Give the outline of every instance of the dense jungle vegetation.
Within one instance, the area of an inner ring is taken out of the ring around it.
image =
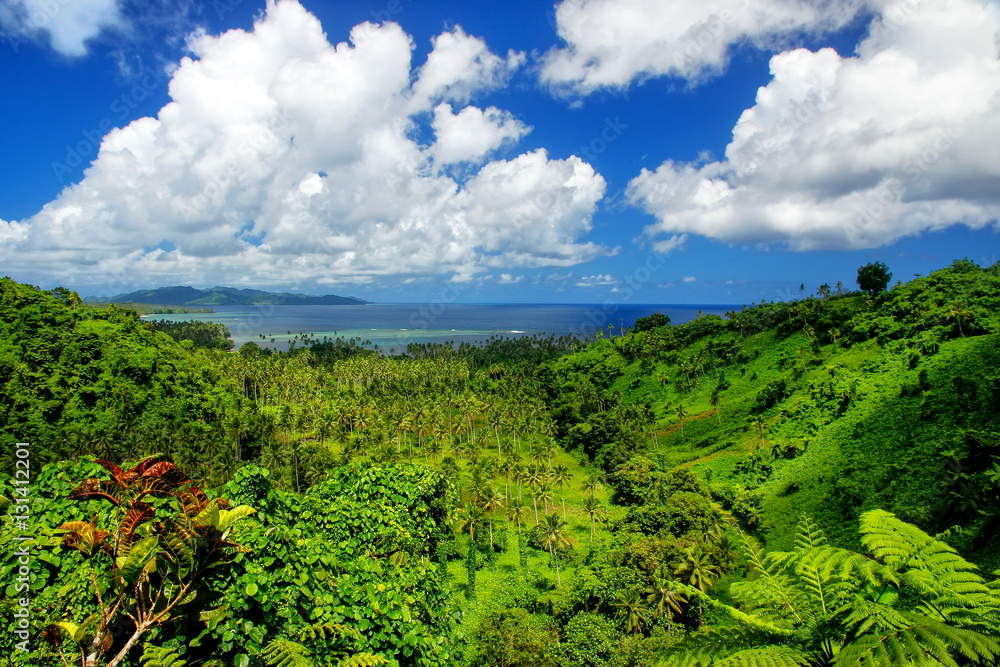
[[[415,345],[396,357],[381,356],[355,341],[307,339],[283,354],[249,343],[230,353],[226,332],[212,324],[143,322],[132,309],[86,309],[76,294],[0,280],[0,410],[4,523],[0,550],[30,549],[29,587],[17,588],[18,560],[3,560],[0,653],[16,665],[305,667],[313,665],[611,666],[672,665],[710,666],[995,665],[1000,652],[1000,270],[960,259],[943,270],[888,288],[888,266],[871,264],[859,271],[860,292],[826,285],[799,301],[761,304],[675,326],[663,315],[642,318],[630,332],[610,326],[591,342],[552,338],[495,339],[482,346]],[[31,483],[26,492],[15,481],[17,442],[30,442]],[[23,494],[30,493],[31,541],[14,521]],[[28,639],[17,636],[19,597],[31,597]]]

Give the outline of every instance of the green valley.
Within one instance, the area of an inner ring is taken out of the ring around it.
[[[879,266],[862,267],[859,292],[826,285],[799,301],[763,303],[673,326],[663,314],[641,319],[628,331],[611,328],[589,341],[564,338],[495,339],[481,346],[411,345],[403,355],[382,356],[344,339],[316,341],[279,353],[248,343],[233,352],[225,328],[209,323],[146,322],[128,308],[88,309],[75,293],[0,281],[0,409],[4,522],[0,550],[29,549],[30,575],[19,591],[17,559],[3,561],[0,653],[25,666],[307,667],[311,665],[602,666],[683,665],[700,666],[995,665],[1000,657],[1000,270],[961,259],[930,275],[889,287]],[[16,633],[21,597],[31,598],[26,637]],[[14,520],[30,492],[31,530]],[[30,458],[30,484],[17,484],[18,461]]]

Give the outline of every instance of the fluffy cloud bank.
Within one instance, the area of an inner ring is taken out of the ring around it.
[[[198,37],[170,81],[171,102],[154,118],[143,118],[108,133],[82,182],[66,189],[33,218],[0,226],[0,263],[27,272],[44,265],[51,276],[79,283],[98,282],[107,274],[138,274],[162,283],[196,274],[200,280],[270,284],[366,282],[382,275],[474,274],[488,267],[567,266],[604,254],[607,249],[579,239],[590,231],[592,215],[605,190],[604,179],[580,159],[553,160],[542,149],[498,161],[495,150],[513,144],[530,129],[505,111],[468,105],[478,92],[502,85],[523,60],[521,54],[494,55],[481,40],[456,28],[437,37],[426,63],[414,72],[411,39],[394,23],[356,25],[349,43],[329,44],[317,19],[294,0],[272,2],[253,30]],[[435,140],[424,146],[414,138],[420,117],[430,119]]]
[[[587,94],[599,88],[625,88],[633,81],[666,74],[696,81],[724,69],[730,47],[745,41],[769,48],[780,43],[783,37],[804,31],[821,32],[841,27],[856,15],[863,2],[859,0],[841,0],[833,2],[810,2],[803,0],[563,0],[556,9],[557,30],[567,46],[550,50],[543,60],[542,79],[554,87]]]
[[[996,221],[1000,212],[1000,65],[997,52],[1000,17],[996,4],[970,0],[883,0],[873,6],[879,13],[853,57],[842,57],[830,48],[814,52],[802,49],[780,53],[771,59],[772,82],[759,90],[755,106],[742,112],[723,160],[704,164],[663,163],[656,171],[645,170],[628,185],[628,200],[658,218],[645,232],[654,241],[668,234],[694,233],[732,243],[786,243],[797,251],[824,248],[858,249],[890,243],[899,238],[960,223],[977,229]]]

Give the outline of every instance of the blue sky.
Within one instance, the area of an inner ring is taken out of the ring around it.
[[[966,256],[985,265],[997,261],[1000,184],[1000,70],[996,47],[1000,16],[996,3],[976,0],[850,0],[812,4],[798,0],[580,0],[492,3],[395,1],[334,3],[313,0],[186,2],[115,0],[0,0],[0,75],[6,103],[0,107],[0,273],[46,287],[62,284],[94,296],[172,284],[239,286],[354,295],[375,301],[553,302],[734,303],[799,297],[799,285],[853,284],[858,265],[881,259],[903,280]]]

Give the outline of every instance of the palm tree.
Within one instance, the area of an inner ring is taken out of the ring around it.
[[[959,326],[960,335],[964,337],[964,332],[962,326],[962,318],[968,319],[970,312],[965,308],[959,304],[952,304],[949,308],[946,317],[949,321],[955,320]]]
[[[721,399],[718,389],[714,389],[712,393],[709,400],[710,403],[715,409],[719,425],[721,425],[720,407]]]
[[[469,449],[468,444],[460,440],[457,440],[452,447],[451,450],[455,457],[459,459],[463,459],[467,457],[469,453]]]
[[[671,624],[676,614],[680,614],[682,610],[680,605],[687,603],[675,581],[668,576],[665,568],[661,566],[654,575],[652,584],[645,590],[647,602],[653,609],[653,617],[657,618],[665,614],[667,618],[668,632],[671,628]]]
[[[495,510],[504,507],[505,496],[496,489],[491,482],[484,487],[480,496],[480,503],[483,510],[489,513],[490,547],[493,548],[494,541],[493,538],[493,521]]]
[[[757,429],[761,439],[761,447],[765,446],[765,441],[764,434],[766,423],[762,415],[758,415],[753,419],[752,423]]]
[[[669,381],[669,376],[664,372],[660,372],[657,376],[657,380],[661,387],[662,390],[665,386]]]
[[[475,503],[469,502],[463,505],[459,512],[458,518],[459,522],[458,528],[459,532],[468,532],[470,543],[470,548],[474,548],[475,542],[475,535],[478,524],[482,521],[484,514],[482,508]]]
[[[290,459],[293,467],[296,493],[300,491],[299,468],[300,459],[301,441],[297,440],[290,440],[286,445],[287,455]]]
[[[654,442],[654,446],[658,448],[658,442],[656,430],[657,424],[656,414],[651,404],[648,403],[643,405],[641,409],[642,417],[650,429]]]
[[[233,438],[236,442],[236,460],[240,461],[240,439],[246,431],[247,426],[238,409],[229,419],[229,429],[233,436]]]
[[[570,483],[572,478],[569,470],[564,464],[558,464],[554,469],[552,475],[552,483],[560,489],[560,493],[563,510],[563,517],[566,521],[566,515],[565,494],[563,493],[564,487]]]
[[[546,458],[546,454],[543,448],[534,447],[529,451],[528,460],[535,466],[540,468],[542,461]]]
[[[439,456],[442,450],[442,441],[435,433],[435,437],[426,445],[426,453],[431,455],[432,459],[436,460]]]
[[[710,562],[709,558],[700,545],[686,548],[684,560],[675,570],[675,574],[679,575],[690,585],[704,593],[715,578],[721,576],[721,571],[719,567]],[[703,622],[703,605],[699,601],[699,628]]]
[[[544,479],[544,483],[540,485],[538,497],[543,500],[543,513],[548,513],[548,503],[552,502],[555,508],[554,499],[554,495],[551,484],[549,482],[549,477],[546,475]]]
[[[709,540],[714,548],[714,557],[717,563],[723,571],[728,571],[732,566],[738,562],[739,558],[735,543],[729,532],[725,531],[721,525],[717,524],[708,532]]]
[[[676,414],[680,422],[682,437],[684,437],[684,418],[688,415],[684,408],[683,404],[679,404],[676,410]]]
[[[469,543],[467,553],[467,572],[468,582],[467,595],[472,598],[475,594],[476,547],[475,536],[477,525],[483,519],[483,511],[479,506],[473,503],[467,503],[460,512],[459,517],[459,532],[468,532],[469,536]]]
[[[498,456],[502,462],[501,444],[500,439],[500,427],[505,424],[503,416],[499,410],[495,410],[491,415],[490,413],[488,420],[491,426],[493,426],[496,440]]]
[[[524,520],[527,516],[527,508],[520,499],[514,499],[506,506],[506,515],[508,519],[515,522],[519,535],[521,532],[521,526]]]
[[[546,421],[539,427],[538,431],[540,434],[548,438],[553,439],[555,438],[557,431],[554,421]]]
[[[504,478],[504,486],[505,498],[509,503],[510,497],[510,486],[511,478],[517,473],[518,465],[516,453],[509,456],[500,467],[500,471]]]
[[[593,497],[585,498],[584,505],[584,511],[591,519],[592,525],[590,537],[590,542],[592,545],[596,530],[596,522],[606,520],[606,512],[599,500]]]
[[[581,489],[588,494],[591,499],[595,498],[596,491],[600,489],[601,485],[601,478],[599,472],[593,472],[584,479]]]
[[[546,523],[543,529],[543,545],[547,547],[555,562],[557,574],[557,585],[561,590],[561,580],[557,549],[562,546],[567,546],[569,543],[567,532],[568,524],[554,512],[546,516]]]
[[[625,619],[627,632],[632,633],[639,633],[648,623],[644,606],[640,595],[637,591],[628,601],[616,605],[619,609],[619,615]]]
[[[537,487],[541,484],[542,479],[542,475],[537,467],[532,467],[525,470],[523,477],[525,482],[531,490],[535,517],[536,519],[536,526],[539,525],[539,519],[537,511],[537,496],[535,492]]]
[[[262,450],[260,456],[261,463],[273,474],[282,467],[284,460],[280,448],[276,448],[271,445],[266,445]]]
[[[551,470],[552,464],[552,456],[555,451],[555,445],[551,440],[547,440],[543,446],[542,445],[541,451],[544,453],[547,460],[547,468]]]

